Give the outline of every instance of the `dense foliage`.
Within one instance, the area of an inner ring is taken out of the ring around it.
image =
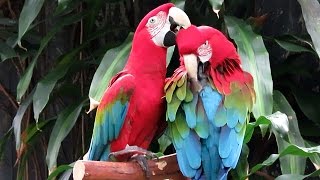
[[[15,175],[17,179],[43,179],[58,176],[62,179],[70,177],[72,163],[83,156],[88,149],[95,112],[86,113],[92,103],[99,100],[111,77],[123,67],[131,47],[132,33],[142,17],[153,8],[168,1],[114,0],[59,0],[55,1],[33,0],[0,1],[0,72],[0,98],[9,103],[0,106],[0,114],[7,112],[12,118],[1,119],[13,125],[0,138],[0,153],[3,161],[8,159],[8,150],[13,140],[17,151]],[[177,0],[172,2],[185,10],[194,25],[209,25],[221,30],[235,43],[242,60],[242,67],[253,75],[257,97],[250,122],[247,127],[245,142],[237,169],[231,172],[233,179],[243,179],[249,176],[255,179],[277,179],[314,177],[320,175],[320,143],[319,139],[320,121],[319,103],[320,71],[320,5],[318,0],[277,1],[229,0]],[[165,134],[151,145],[152,151],[161,151],[166,154],[175,152]],[[177,67],[178,52],[172,47],[168,54],[168,76]],[[13,78],[14,88],[2,81],[8,77]],[[14,109],[11,114],[9,109]]]

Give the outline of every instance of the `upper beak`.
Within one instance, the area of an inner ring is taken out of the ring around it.
[[[169,16],[169,21],[171,25],[170,29],[174,31],[177,27],[181,27],[185,29],[191,26],[191,23],[189,18],[186,13],[182,10],[176,7],[172,7],[169,9],[168,18]],[[179,30],[178,28],[177,30]]]

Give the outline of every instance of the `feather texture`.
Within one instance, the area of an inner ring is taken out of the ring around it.
[[[177,42],[180,54],[181,65],[175,72],[172,77],[166,80],[165,90],[169,97],[176,95],[180,105],[177,109],[170,109],[171,98],[167,99],[168,106],[167,113],[171,113],[180,114],[175,117],[168,118],[169,124],[176,123],[175,126],[169,126],[172,132],[171,136],[175,148],[177,152],[179,166],[183,174],[192,179],[203,178],[211,180],[222,179],[227,179],[228,173],[231,169],[235,168],[238,162],[242,148],[245,131],[251,109],[255,101],[255,94],[253,86],[253,79],[250,74],[242,70],[240,63],[240,59],[233,44],[219,31],[210,27],[203,26],[198,28],[199,32],[191,28],[190,33],[187,29],[178,33],[177,38]],[[192,69],[194,74],[195,67],[190,67],[194,62],[187,64],[189,59],[182,59],[189,54],[196,54],[201,61],[199,62],[197,76],[198,82],[193,82],[185,71]],[[198,161],[198,156],[192,157],[188,157],[188,153],[195,153],[197,156],[200,151],[201,165],[196,171],[193,163]],[[179,128],[189,128],[189,137],[185,134],[173,133]],[[189,142],[188,150],[193,145],[193,151],[184,150],[183,142]],[[193,83],[201,84],[201,89],[198,91],[193,90]],[[179,89],[186,84],[186,91]],[[209,57],[209,63],[204,64],[207,58]],[[184,65],[188,65],[188,70],[185,69]],[[202,41],[203,45],[195,43]],[[193,94],[190,99],[188,94]],[[206,39],[208,43],[204,43]],[[187,97],[190,101],[186,101]]]

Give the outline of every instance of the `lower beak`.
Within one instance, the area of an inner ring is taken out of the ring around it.
[[[191,82],[191,88],[193,92],[200,92],[202,90],[202,86],[199,80],[198,79],[198,60],[196,55],[192,54],[186,54],[188,55],[183,55],[184,63],[185,67],[187,71],[187,73]]]
[[[183,55],[184,63],[186,69],[189,77],[192,79],[198,80],[197,75],[198,67],[198,63],[197,56],[193,54],[186,54],[188,55]]]

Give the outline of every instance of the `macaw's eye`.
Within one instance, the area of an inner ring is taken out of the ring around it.
[[[207,45],[209,44],[207,40],[204,44],[205,46],[209,46]]]
[[[156,21],[156,17],[152,17],[148,20],[148,24],[154,24]]]

